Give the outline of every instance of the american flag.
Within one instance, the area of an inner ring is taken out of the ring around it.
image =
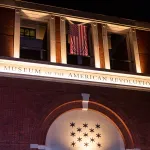
[[[70,24],[70,53],[72,54],[84,56],[88,56],[88,51],[87,36],[87,27],[83,25],[74,24]]]

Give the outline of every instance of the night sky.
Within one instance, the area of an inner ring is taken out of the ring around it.
[[[83,11],[97,13],[111,16],[115,16],[124,18],[142,21],[150,22],[150,4],[149,6],[148,2],[144,2],[144,0],[136,0],[138,1],[132,0],[92,0],[24,0],[27,1],[38,3],[55,6],[78,10],[82,10]]]

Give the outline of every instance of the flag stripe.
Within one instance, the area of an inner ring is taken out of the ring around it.
[[[73,54],[85,56],[88,56],[88,51],[87,36],[87,27],[83,25],[71,24],[70,25],[70,53]]]
[[[81,48],[82,42],[83,41],[79,39],[79,49],[79,54],[82,55],[82,49],[81,51],[82,46]],[[81,33],[81,29],[79,25],[78,29],[79,27],[79,34],[82,34]],[[79,38],[81,37],[82,39],[81,35],[79,35]]]
[[[87,31],[85,26],[84,28],[84,37],[83,41],[86,41],[84,47],[85,45],[85,49],[84,53],[85,51],[84,55],[87,56],[88,56],[88,51],[87,38],[87,32],[86,34]]]
[[[83,45],[84,47],[83,43],[84,45],[83,41],[84,43],[83,39],[83,35],[84,37],[83,32],[83,28],[85,27],[80,26],[81,30],[80,35],[81,33],[80,39],[81,37],[80,41],[81,39],[81,48],[80,52],[81,50],[81,55],[85,54],[83,52]]]

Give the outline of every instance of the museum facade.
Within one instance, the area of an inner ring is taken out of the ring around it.
[[[150,150],[150,117],[149,113],[150,103],[150,75],[149,77],[150,69],[149,65],[150,63],[150,24],[144,22],[84,12],[23,1],[13,0],[0,2],[0,46],[1,44],[0,54],[0,149],[5,150],[77,150],[81,149],[86,150]]]

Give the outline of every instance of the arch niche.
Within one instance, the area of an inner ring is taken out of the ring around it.
[[[81,99],[76,101],[73,101],[62,104],[52,111],[46,117],[41,125],[39,140],[39,144],[44,144],[48,149],[53,150],[80,150],[78,149],[87,150],[119,150],[132,149],[135,147],[133,139],[129,130],[121,118],[117,114],[107,107],[95,102],[89,101],[89,109],[86,111],[82,109],[82,103]],[[81,131],[79,133],[78,128],[81,128]],[[90,130],[94,128],[94,132]],[[88,134],[86,137],[84,133]],[[98,127],[95,125],[101,125]],[[87,124],[86,126],[85,128],[85,124]],[[94,139],[94,141],[91,140]],[[100,133],[100,138],[99,136]]]
[[[49,129],[46,137],[46,141],[45,146],[53,150],[81,150],[79,149],[85,150],[83,149],[90,150],[125,150],[125,146],[123,137],[122,137],[121,133],[117,127],[109,118],[98,112],[97,111],[89,110],[86,111],[81,109],[77,109],[75,110],[71,110],[66,112],[58,117],[52,124]]]
[[[83,101],[79,100],[68,102],[63,104],[50,111],[40,126],[40,130],[38,130],[38,140],[38,144],[45,145],[48,149],[53,150],[79,150],[77,149],[95,150],[99,149],[104,150],[118,150],[133,149],[135,146],[135,140],[132,136],[128,128],[122,119],[113,111],[107,107],[103,105],[93,101],[89,101],[89,108],[86,112],[82,110],[82,102]],[[84,123],[88,123],[88,127],[83,127]],[[83,133],[88,133],[88,137],[84,137]],[[77,128],[82,128],[82,132],[77,131]],[[100,125],[100,128],[96,129],[96,124]],[[71,136],[71,132],[75,132],[75,136]],[[82,138],[81,144],[78,140],[79,137]],[[94,129],[94,132],[90,133],[90,129]],[[75,123],[75,126],[70,126],[71,123]],[[101,137],[98,138],[97,135],[99,133]],[[72,145],[72,142],[75,142],[75,146]],[[95,138],[92,143],[91,138]],[[86,142],[89,146],[84,146]],[[100,144],[100,147],[97,145]]]

